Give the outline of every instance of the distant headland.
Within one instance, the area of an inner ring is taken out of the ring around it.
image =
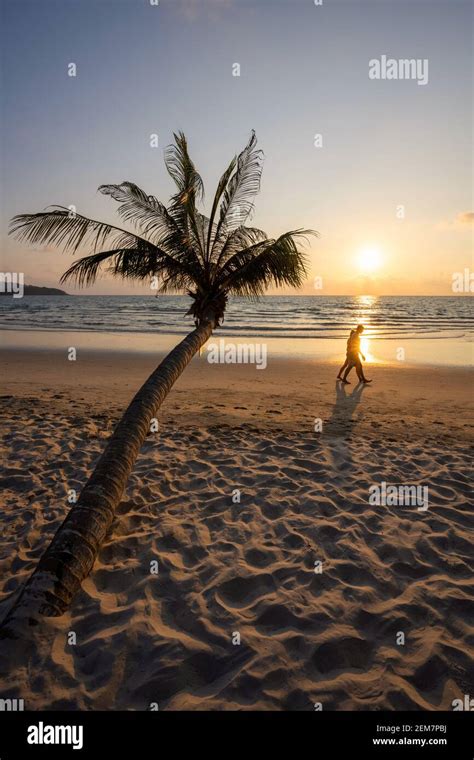
[[[29,295],[60,296],[64,296],[69,295],[66,291],[56,288],[35,286],[33,285],[24,285],[23,291],[23,295]],[[0,290],[0,296],[7,296],[12,294],[3,290]]]

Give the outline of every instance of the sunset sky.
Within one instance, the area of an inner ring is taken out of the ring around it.
[[[145,0],[2,0],[2,150],[1,271],[24,271],[27,283],[55,286],[72,257],[50,249],[40,251],[7,237],[8,219],[16,213],[40,211],[50,204],[75,205],[79,213],[118,224],[114,201],[95,192],[100,184],[132,181],[166,202],[173,188],[163,164],[163,149],[172,139],[172,131],[183,130],[188,138],[191,154],[205,181],[207,212],[219,176],[254,128],[265,157],[263,180],[252,224],[275,236],[289,229],[314,227],[322,237],[310,243],[311,276],[302,294],[451,294],[452,273],[472,267],[472,4],[467,0],[326,0],[318,7],[313,0],[160,0],[158,7]],[[382,57],[429,59],[429,83],[368,79],[369,60]],[[150,289],[105,278],[84,293],[144,293]],[[159,134],[159,148],[150,147],[150,134]],[[77,77],[68,77],[68,63],[77,65]],[[322,277],[323,289],[314,290],[313,278]],[[233,63],[240,63],[241,77],[232,76]],[[322,134],[323,147],[314,147],[315,134]],[[404,206],[405,218],[396,217],[399,206]]]

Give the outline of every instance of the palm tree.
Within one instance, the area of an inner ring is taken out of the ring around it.
[[[135,232],[84,217],[64,207],[53,207],[37,214],[23,214],[13,217],[10,232],[21,240],[39,244],[54,243],[73,253],[86,244],[90,254],[76,261],[62,276],[61,282],[73,280],[81,286],[92,284],[103,267],[114,275],[125,279],[142,280],[157,278],[160,293],[186,291],[193,301],[189,313],[194,317],[195,329],[169,353],[137,393],[119,422],[88,481],[15,601],[1,627],[2,636],[16,637],[25,624],[35,624],[44,616],[58,616],[64,612],[90,570],[109,529],[141,447],[150,429],[150,424],[174,383],[223,318],[229,294],[258,297],[271,285],[300,286],[306,273],[304,256],[298,248],[298,237],[312,231],[291,231],[270,240],[262,230],[244,226],[253,209],[253,200],[260,187],[263,158],[253,131],[249,141],[241,153],[232,160],[219,181],[208,218],[198,211],[197,202],[203,198],[203,183],[189,155],[185,136],[181,133],[174,135],[175,142],[165,150],[165,165],[177,187],[168,207],[133,184],[103,185],[98,190],[119,202],[118,212],[124,222],[134,224]]]

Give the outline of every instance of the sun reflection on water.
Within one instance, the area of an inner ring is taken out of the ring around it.
[[[365,361],[373,363],[380,361],[371,353],[370,344],[370,340],[368,337],[362,336],[360,346],[361,344],[361,352],[365,357]]]
[[[365,327],[366,331],[371,331],[372,320],[376,314],[378,307],[378,297],[376,296],[362,295],[364,296],[356,296],[356,302],[355,319]]]
[[[379,309],[379,297],[372,295],[362,295],[356,297],[357,308],[354,315],[356,323],[364,325],[364,333],[361,337],[361,351],[364,356],[367,363],[383,363],[382,359],[374,353],[374,340],[377,336],[377,320],[376,316]]]

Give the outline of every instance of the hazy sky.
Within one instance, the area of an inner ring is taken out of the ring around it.
[[[187,134],[192,156],[206,183],[208,208],[217,180],[233,154],[242,149],[253,127],[266,156],[262,186],[252,224],[274,236],[288,229],[311,226],[322,234],[310,245],[311,277],[302,293],[451,293],[451,273],[473,267],[472,254],[472,117],[472,3],[468,0],[324,0],[320,7],[311,0],[160,0],[158,7],[145,0],[2,0],[2,152],[1,271],[23,271],[29,283],[55,286],[72,257],[52,250],[39,251],[6,237],[8,220],[14,213],[39,211],[50,204],[75,205],[79,213],[115,222],[114,201],[95,192],[100,184],[130,181],[166,201],[173,188],[163,165],[162,149],[179,128]],[[416,80],[369,80],[369,60],[382,57],[428,59],[429,83],[420,86]],[[103,278],[89,293],[140,293],[148,289]],[[160,148],[150,148],[151,133],[159,134]],[[77,65],[77,77],[68,77],[68,63]],[[322,277],[323,290],[314,290],[313,277]],[[241,77],[232,76],[234,62],[241,65]],[[314,147],[315,134],[322,134],[322,147]],[[397,218],[398,206],[404,206],[405,218]]]

